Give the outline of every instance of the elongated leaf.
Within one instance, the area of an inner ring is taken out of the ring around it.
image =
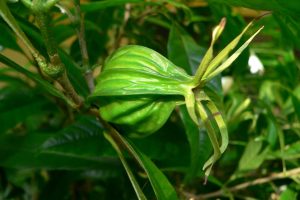
[[[218,66],[223,60],[223,59],[227,57],[232,50],[236,47],[242,37],[252,24],[254,22],[250,22],[238,36],[233,40],[220,52],[218,54],[214,59],[212,59],[207,68],[203,77],[204,78],[206,77],[215,70]]]
[[[197,109],[199,113],[200,117],[203,122],[205,127],[206,127],[207,133],[209,137],[214,150],[213,154],[205,163],[203,167],[203,170],[205,170],[205,174],[207,178],[208,177],[212,168],[214,163],[218,160],[221,155],[220,146],[214,129],[206,111],[204,107],[201,102],[197,102]]]
[[[226,23],[226,19],[224,18],[223,18],[218,26],[215,27],[212,33],[212,37],[210,46],[204,56],[199,66],[195,75],[195,77],[197,84],[200,84],[200,80],[201,81],[203,76],[206,72],[208,70],[209,66],[210,63],[213,58],[213,47],[215,43],[218,39],[222,33],[224,29]]]
[[[139,157],[140,163],[146,172],[148,176],[155,193],[158,200],[174,200],[178,199],[175,191],[173,187],[169,182],[165,176],[155,164],[144,154],[137,149],[135,147],[135,151]]]
[[[94,145],[99,145],[99,141],[95,138],[91,138],[87,140],[82,140],[82,142],[75,143],[56,150],[45,150],[41,152],[40,146],[52,136],[52,134],[35,133],[37,134],[29,134],[24,136],[4,135],[0,135],[0,166],[14,168],[53,169],[66,169],[70,170],[107,168],[108,169],[118,167],[118,163],[116,159],[109,156],[103,157],[99,157],[99,153],[93,152],[93,154],[87,153],[87,152],[95,150],[91,150]]]
[[[35,74],[18,65],[18,64],[6,57],[1,54],[0,55],[0,62],[1,62],[6,65],[25,75],[31,79],[38,83],[38,85],[54,96],[55,96],[62,99],[63,100],[71,106],[74,107],[75,105],[72,101],[67,98],[62,92],[57,89],[52,85]]]
[[[21,29],[13,16],[8,8],[6,4],[6,1],[2,0],[1,2],[0,0],[0,15],[4,20],[10,27],[15,33],[22,41],[30,51],[33,55],[34,56],[38,55],[35,49],[27,37]]]
[[[186,174],[185,181],[188,182],[190,181],[198,175],[199,175],[205,162],[209,156],[211,151],[211,147],[209,139],[205,131],[205,130],[200,127],[199,127],[191,120],[187,111],[185,107],[184,106],[180,106],[180,115],[185,128],[186,135],[189,143],[190,149],[190,166],[187,171]]]
[[[171,61],[172,61],[177,65],[183,67],[187,72],[191,73],[195,73],[200,62],[203,57],[204,52],[203,48],[198,45],[191,36],[186,33],[182,28],[175,24],[173,24],[172,28],[169,35],[168,44],[168,55]],[[185,128],[186,134],[189,142],[190,148],[190,167],[186,174],[185,181],[188,182],[190,181],[198,175],[204,164],[206,159],[208,158],[211,152],[211,148],[208,142],[209,141],[208,136],[201,132],[201,128],[197,127],[198,120],[196,116],[194,120],[193,118],[194,124],[192,121],[186,114],[185,109],[181,107],[180,112]],[[216,28],[214,34],[214,41],[220,35],[221,31]],[[207,85],[208,88],[212,87],[215,91],[214,83],[210,81]],[[192,105],[189,112],[196,110]],[[209,51],[205,54],[208,60]],[[217,96],[222,94],[221,90]],[[191,102],[193,106],[194,102]],[[220,77],[217,78],[220,79]]]
[[[145,200],[147,199],[142,191],[142,190],[139,185],[136,179],[135,178],[133,173],[124,156],[122,152],[118,146],[114,141],[110,135],[106,133],[105,134],[105,138],[111,143],[113,147],[116,151],[124,167],[131,182],[138,198],[140,200]]]
[[[214,103],[212,102],[214,101],[209,100],[206,104],[212,115],[218,126],[220,132],[221,138],[221,144],[220,149],[221,155],[225,151],[228,145],[228,134],[227,127],[225,123],[224,119],[221,113]]]
[[[15,36],[13,35],[11,30],[3,23],[0,23],[0,28],[2,31],[1,35],[0,40],[1,49],[6,48],[10,48],[15,50],[20,51],[20,48],[17,43],[16,40]]]
[[[216,59],[217,59],[218,56],[213,60],[211,65],[209,67],[211,70],[211,74],[209,70],[204,78],[206,78],[206,80],[208,80],[212,78],[223,71],[224,70],[229,67],[232,63],[243,51],[250,43],[254,38],[263,28],[262,26],[258,31],[253,34],[240,48],[228,58],[225,62],[215,69],[213,61]],[[217,60],[216,63],[219,63]],[[213,70],[215,71],[212,71]]]
[[[176,192],[173,187],[165,176],[146,155],[141,152],[131,143],[126,140],[117,132],[115,132],[114,136],[118,137],[117,138],[125,147],[144,170],[146,172],[147,176],[149,179],[155,193],[158,200],[174,200],[178,199],[177,196]]]

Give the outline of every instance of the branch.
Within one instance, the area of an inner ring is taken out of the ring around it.
[[[42,65],[41,67],[43,72],[47,75],[55,80],[57,80],[61,86],[62,86],[66,93],[75,103],[79,108],[82,104],[82,99],[77,93],[71,83],[67,75],[64,64],[62,62],[58,53],[58,51],[57,46],[53,37],[53,34],[50,28],[49,17],[47,13],[47,11],[42,10],[40,11],[35,13],[38,24],[39,27],[46,46],[47,52],[49,56],[50,60],[50,64]],[[39,6],[38,2],[35,6]]]
[[[278,173],[274,173],[266,177],[260,178],[250,181],[236,185],[225,190],[220,190],[213,192],[205,194],[195,195],[185,192],[184,195],[195,200],[207,199],[224,195],[228,192],[233,192],[244,189],[251,186],[258,185],[270,182],[271,181],[279,179],[283,179],[294,176],[300,175],[300,167],[284,172]]]

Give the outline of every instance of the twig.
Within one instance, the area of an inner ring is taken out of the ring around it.
[[[120,47],[121,40],[124,34],[125,28],[127,24],[130,17],[131,7],[132,6],[128,3],[126,4],[125,5],[125,11],[123,21],[123,23],[117,31],[115,42],[113,47],[114,49],[114,50]]]
[[[80,1],[78,0],[74,0],[75,6],[75,17],[76,21],[74,22],[72,22],[76,24],[76,31],[79,42],[79,45],[81,53],[82,59],[82,63],[85,75],[85,79],[88,85],[90,93],[91,92],[93,91],[95,86],[94,84],[94,80],[92,71],[90,66],[89,59],[86,42],[85,31],[84,21],[84,17],[81,13],[80,5]]]
[[[221,196],[227,193],[228,192],[232,192],[244,189],[251,186],[263,184],[274,180],[287,178],[290,177],[300,175],[300,167],[284,172],[278,173],[274,173],[266,177],[256,179],[248,182],[242,183],[232,187],[228,188],[225,190],[220,190],[213,192],[210,193],[197,195],[189,194],[185,192],[184,195],[191,199],[196,200],[206,199],[214,197]]]

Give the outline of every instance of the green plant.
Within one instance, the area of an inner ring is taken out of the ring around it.
[[[281,199],[297,198],[299,142],[295,142],[299,137],[299,66],[295,44],[286,42],[284,49],[280,49],[279,39],[278,26],[286,30],[292,29],[290,38],[297,38],[299,26],[290,26],[299,18],[294,6],[279,7],[272,3],[253,3],[246,1],[229,1],[225,4],[217,0],[208,0],[209,7],[192,7],[193,3],[167,0],[157,1],[91,1],[81,4],[79,0],[69,1],[47,0],[21,0],[20,2],[0,1],[0,26],[4,31],[0,38],[0,44],[5,49],[0,55],[0,62],[6,65],[0,67],[0,123],[0,197],[4,199],[22,198],[27,199],[59,199],[63,198],[120,199],[163,199],[207,198],[224,195],[231,198],[240,197],[238,191],[248,186],[269,183],[276,179],[280,179],[279,183],[264,186],[261,191],[274,190]],[[247,47],[263,28],[259,28],[251,34],[252,21],[246,27],[242,15],[232,15],[231,9],[227,4],[246,6],[256,9],[271,9],[275,15],[265,17],[255,23],[267,25],[257,44]],[[246,67],[250,51],[251,56],[259,54],[268,71],[263,76],[251,77]],[[224,94],[221,83],[221,72],[234,80],[233,86]],[[265,200],[268,196],[249,190],[244,194]],[[250,181],[266,173],[272,174],[264,178]],[[279,185],[284,184],[288,189],[281,191]],[[268,34],[275,38],[275,42],[267,39]],[[279,81],[275,80],[283,74],[287,75]],[[221,17],[220,24],[212,28]],[[202,187],[203,179],[209,183]],[[289,183],[285,177],[294,178]],[[168,33],[168,42],[164,32]]]

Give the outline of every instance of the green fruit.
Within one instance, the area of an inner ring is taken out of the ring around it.
[[[96,87],[93,96],[98,98],[100,103],[100,115],[106,120],[113,123],[121,125],[129,132],[133,135],[144,136],[153,133],[163,126],[169,117],[176,104],[184,103],[184,97],[193,96],[191,91],[193,78],[183,70],[155,51],[145,47],[133,45],[129,45],[120,49],[107,59],[102,72],[98,79]]]

